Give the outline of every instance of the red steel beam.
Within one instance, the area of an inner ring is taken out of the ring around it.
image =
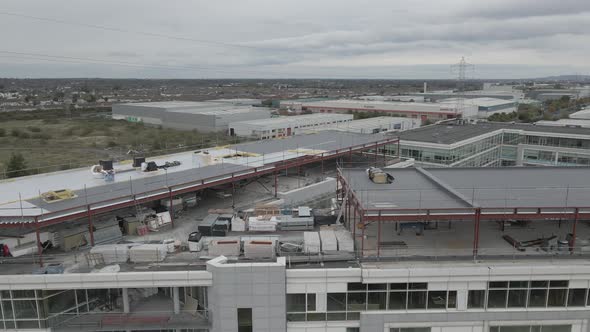
[[[477,208],[475,212],[474,234],[473,251],[474,258],[475,257],[477,257],[479,245],[479,237],[480,223],[481,209]]]
[[[249,178],[260,176],[284,169],[295,167],[320,161],[332,159],[347,154],[352,156],[352,152],[361,151],[372,148],[372,144],[365,143],[365,144],[334,150],[336,152],[312,156],[306,156],[296,159],[291,162],[279,162],[263,166],[263,171],[256,168],[242,171],[243,174],[235,176],[236,172],[198,180],[186,183],[180,184],[170,187],[170,191],[176,195],[199,190]],[[84,208],[86,206],[79,206],[59,211],[52,212],[45,214],[40,222],[41,226],[46,226],[64,221],[76,219],[86,216],[86,211],[82,211],[53,218],[49,217],[53,214],[61,214],[67,211],[72,211]],[[109,205],[91,209],[96,214],[111,211],[130,206],[136,203],[125,196],[93,203],[89,205]],[[154,201],[168,197],[170,193],[165,192],[151,196],[142,198],[137,200],[137,204]],[[399,143],[399,138],[392,138],[375,142],[375,146],[381,146],[394,143]],[[150,193],[163,191],[161,189],[145,192],[139,194],[146,195],[150,195]],[[174,187],[183,187],[193,183],[195,186],[174,190]],[[12,224],[0,224],[0,228],[5,227],[12,227]],[[209,182],[207,181],[219,178],[224,178],[219,180]],[[119,200],[127,200],[123,202],[111,203]],[[18,223],[13,227],[19,227],[23,224]]]

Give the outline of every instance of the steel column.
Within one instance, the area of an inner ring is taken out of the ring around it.
[[[43,248],[41,243],[39,226],[38,223],[38,219],[39,218],[35,217],[35,229],[36,235],[37,247],[39,259],[39,263],[40,267],[43,267]]]
[[[174,227],[174,214],[173,199],[172,190],[173,189],[169,188],[169,209],[171,220],[171,225],[173,229]]]
[[[375,145],[374,158],[375,165],[373,166],[377,167],[378,153],[378,145],[376,141]]]
[[[359,225],[362,225],[361,240],[361,257],[364,257],[364,245],[365,231],[366,225],[363,224],[363,214],[362,209],[359,209]]]
[[[378,229],[377,240],[377,257],[380,257],[380,251],[381,233],[381,210],[379,213]]]
[[[87,209],[88,225],[89,229],[90,241],[91,246],[94,246],[94,234],[92,217],[92,213],[89,205],[88,204]]]
[[[356,225],[357,207],[355,203],[353,210],[354,212],[352,218],[352,227],[353,237],[355,245],[356,245]]]
[[[479,245],[479,234],[480,224],[481,210],[482,209],[478,208],[475,211],[475,217],[474,232],[473,253],[474,257],[477,257]]]
[[[235,182],[232,182],[232,209],[235,209]]]
[[[579,218],[579,208],[575,208],[574,221],[572,233],[572,240],[570,246],[570,251],[573,251],[575,246],[577,230],[577,226]]]
[[[278,172],[275,171],[274,174],[274,188],[275,186],[274,197],[277,198],[278,196]]]

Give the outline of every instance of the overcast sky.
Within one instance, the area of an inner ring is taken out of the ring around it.
[[[0,77],[223,78],[304,78],[452,78],[450,66],[463,56],[476,67],[468,76],[475,78],[521,78],[565,74],[590,74],[590,0],[322,0],[99,0],[20,0],[0,2]]]

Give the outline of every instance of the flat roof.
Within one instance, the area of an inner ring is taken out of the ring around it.
[[[486,97],[481,97],[479,98],[472,98],[468,99],[468,98],[464,99],[464,103],[467,104],[485,107],[491,107],[496,106],[509,105],[513,106],[516,101],[496,98]],[[438,102],[443,103],[456,103],[460,98],[447,98]]]
[[[375,117],[363,119],[355,120],[348,122],[339,124],[335,127],[342,128],[352,128],[356,129],[361,128],[374,128],[375,126],[379,126],[388,125],[393,123],[412,122],[419,121],[419,119],[415,119],[406,117],[397,117],[384,116],[380,117]]]
[[[589,129],[552,126],[545,126],[530,124],[494,122],[477,122],[479,123],[461,125],[450,123],[444,123],[426,126],[410,130],[400,133],[401,142],[410,141],[443,144],[452,144],[499,130],[511,130],[531,132],[553,133],[558,134],[583,135],[590,137]]]
[[[368,135],[335,131],[324,131],[319,133],[299,135],[281,139],[259,141],[219,147],[213,147],[196,151],[191,151],[170,155],[146,158],[150,161],[155,161],[159,166],[166,162],[179,161],[181,165],[150,172],[142,172],[134,168],[129,162],[114,163],[116,173],[114,182],[107,182],[103,179],[94,177],[89,167],[4,180],[0,181],[0,223],[6,222],[11,223],[32,222],[31,218],[20,219],[21,215],[27,217],[57,213],[63,213],[67,209],[76,208],[72,213],[89,204],[96,208],[100,208],[127,201],[134,195],[139,199],[153,195],[158,195],[168,192],[169,188],[180,190],[205,183],[231,179],[231,173],[247,174],[254,173],[254,168],[270,167],[274,164],[307,156],[312,156],[337,150],[372,144],[392,137],[379,134]],[[68,188],[78,196],[70,199],[48,203],[39,198],[40,193]]]
[[[370,180],[364,169],[342,169],[341,173],[365,209],[458,209],[479,207],[484,208],[504,208],[527,207],[543,208],[556,207],[590,207],[590,168],[584,167],[513,167],[509,168],[423,168],[386,169],[395,178],[391,184],[376,184]]]
[[[569,116],[570,119],[583,119],[590,120],[590,108],[586,108],[571,114]]]
[[[406,102],[359,100],[328,100],[330,101],[307,102],[302,105],[304,107],[316,107],[314,108],[322,107],[341,108],[346,109],[346,108],[374,110],[383,110],[402,111],[406,110],[410,111],[419,108],[423,108],[423,111],[432,112],[447,112],[456,108],[456,105],[433,103]]]
[[[233,122],[230,124],[244,124],[258,126],[274,126],[293,123],[304,122],[310,121],[311,122],[315,121],[332,120],[336,119],[339,120],[351,120],[354,116],[350,114],[326,113],[313,113],[315,114],[310,114],[291,116],[283,116],[274,118],[264,119],[250,120]]]

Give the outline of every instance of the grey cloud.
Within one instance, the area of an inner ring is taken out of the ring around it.
[[[465,10],[460,11],[459,14],[464,17],[473,17],[496,18],[500,19],[511,18],[539,16],[548,16],[578,14],[585,12],[590,12],[590,1],[586,0],[562,0],[558,1],[552,0],[496,0],[492,1],[474,1],[471,6],[467,6]]]
[[[101,26],[120,28],[121,31],[54,23],[16,17],[0,16],[0,37],[3,41],[3,50],[85,58],[102,58],[114,62],[131,62],[146,66],[145,70],[121,66],[93,64],[78,65],[28,59],[29,67],[23,66],[23,60],[4,56],[0,60],[0,74],[5,75],[46,75],[94,76],[117,77],[144,75],[156,77],[215,77],[264,76],[285,77],[285,72],[293,77],[304,75],[383,77],[384,73],[397,77],[421,76],[429,71],[433,77],[445,78],[450,76],[447,63],[454,63],[461,55],[467,55],[470,62],[484,64],[477,67],[479,77],[501,73],[506,75],[535,76],[557,73],[558,68],[564,71],[590,72],[590,65],[586,59],[590,46],[590,0],[564,0],[492,0],[484,1],[462,0],[373,0],[367,3],[350,0],[262,0],[184,1],[166,2],[154,0],[103,0],[99,3],[91,0],[80,0],[81,6],[72,6],[68,0],[24,0],[2,4],[5,11]],[[516,69],[509,64],[535,63]],[[485,63],[504,66],[488,70]],[[182,70],[165,66],[195,68]],[[245,47],[229,47],[230,43]],[[424,64],[438,63],[439,67]]]

